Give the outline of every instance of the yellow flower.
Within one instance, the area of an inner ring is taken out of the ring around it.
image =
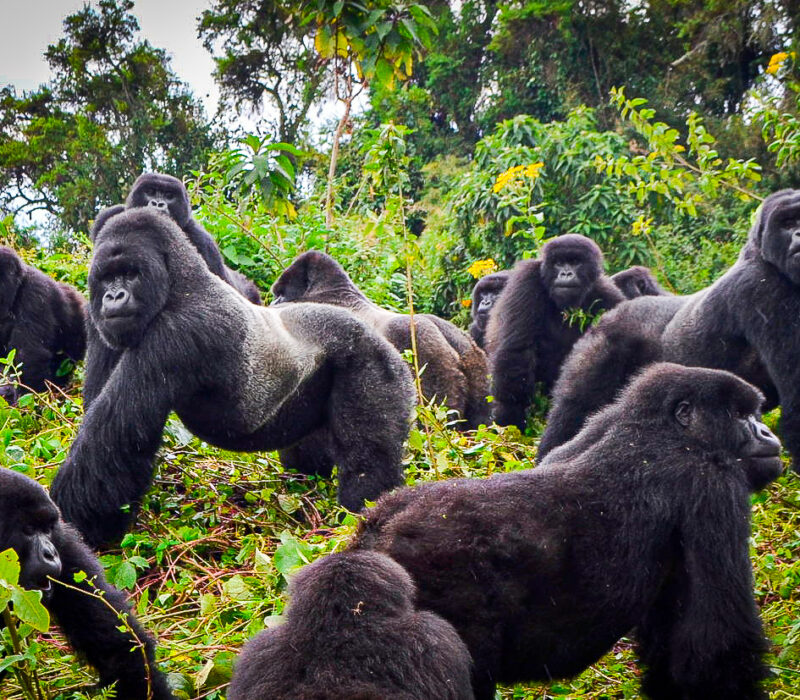
[[[493,259],[489,258],[490,259],[475,261],[468,269],[468,273],[473,276],[473,278],[478,279],[492,272],[496,271],[498,267],[496,263]]]
[[[466,298],[461,300],[461,305],[465,308],[470,308],[472,304],[472,300],[470,298]]]
[[[793,61],[796,57],[796,53],[794,51],[790,52],[779,52],[773,55],[770,59],[769,65],[766,69],[766,74],[776,74],[783,66],[787,59],[791,58]]]
[[[644,219],[644,215],[640,215],[632,224],[632,235],[637,236],[650,233],[653,220],[653,218]]]
[[[493,189],[495,194],[501,191],[511,182],[515,180],[519,175],[531,179],[537,179],[543,166],[543,162],[539,162],[523,166],[524,165],[515,166],[497,176]]]
[[[525,166],[524,175],[531,179],[535,179],[539,177],[540,172],[544,165],[543,161],[527,165],[529,166]]]

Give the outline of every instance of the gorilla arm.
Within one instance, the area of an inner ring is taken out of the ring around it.
[[[54,584],[52,598],[47,606],[54,614],[72,646],[99,672],[101,687],[116,681],[116,696],[120,698],[149,698],[148,685],[154,700],[167,700],[172,698],[164,676],[158,669],[154,660],[154,641],[130,612],[130,606],[121,592],[108,584],[98,561],[69,526],[60,521],[55,529],[55,544],[62,562],[62,572],[58,582]],[[79,583],[74,581],[74,574],[80,571],[86,572],[87,578]],[[94,591],[102,592],[101,600]],[[118,628],[125,624],[125,632]]]

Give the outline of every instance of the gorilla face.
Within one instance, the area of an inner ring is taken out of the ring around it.
[[[56,578],[61,574],[62,564],[53,537],[60,513],[38,484],[14,472],[3,470],[0,481],[4,493],[14,494],[13,503],[6,503],[7,498],[0,499],[0,512],[6,516],[0,531],[0,551],[11,548],[17,553],[21,567],[20,584],[23,588],[42,591],[43,602],[47,603],[52,596],[52,584],[48,577]],[[6,517],[15,512],[15,518]]]
[[[549,296],[558,308],[562,309],[581,306],[593,284],[602,272],[602,254],[594,242],[579,235],[569,234],[555,239],[544,246],[542,253],[542,274]]]
[[[183,228],[190,217],[190,210],[188,196],[182,182],[176,178],[158,173],[146,173],[137,178],[128,197],[128,208],[151,207],[168,215]]]
[[[480,296],[480,299],[476,309],[476,313],[481,314],[485,314],[489,312],[494,304],[500,292],[486,292]]]
[[[90,311],[92,318],[105,342],[115,348],[134,347],[139,344],[148,326],[165,305],[169,292],[169,277],[165,256],[152,246],[138,245],[134,242],[120,242],[113,239],[97,247],[90,271],[89,286],[91,297]]]

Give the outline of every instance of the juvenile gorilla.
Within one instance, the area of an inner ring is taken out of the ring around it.
[[[283,626],[259,634],[246,645],[236,664],[227,700],[426,700],[473,700],[470,678],[470,657],[465,645],[450,624],[436,614],[415,610],[415,588],[407,572],[390,558],[375,552],[347,552],[330,555],[303,568],[292,580],[290,605]]]
[[[764,697],[759,685],[766,672],[761,658],[766,646],[752,591],[753,584],[749,553],[750,494],[781,474],[780,443],[757,418],[762,395],[733,373],[658,363],[634,380],[614,403],[592,417],[582,431],[535,469],[498,475],[485,480],[457,479],[404,489],[383,498],[368,514],[354,547],[382,551],[404,567],[418,586],[420,608],[432,610],[452,623],[469,648],[474,663],[473,684],[476,700],[492,700],[496,685],[574,676],[606,653],[619,638],[634,629],[644,670],[642,689],[652,700],[750,700]]]
[[[185,235],[170,219],[148,209],[134,209],[112,217],[98,234],[89,277],[91,319],[100,334],[89,343],[104,343],[120,353],[118,364],[87,411],[70,452],[53,483],[52,496],[64,515],[93,546],[118,540],[127,529],[153,477],[154,458],[169,411],[174,410],[189,429],[204,440],[225,449],[247,451],[287,448],[311,433],[324,434],[330,462],[339,466],[339,501],[352,510],[403,482],[402,455],[413,400],[413,387],[408,368],[394,348],[347,311],[322,304],[295,304],[276,309],[253,305],[211,273]]]
[[[485,355],[467,334],[446,320],[427,314],[414,314],[414,322],[419,363],[424,369],[421,375],[422,392],[427,399],[446,400],[448,407],[457,411],[464,420],[463,427],[469,429],[487,421],[489,412],[486,397],[488,393],[488,368]],[[368,299],[352,281],[338,262],[328,255],[319,251],[309,251],[298,256],[273,285],[274,304],[292,301],[327,303],[347,308],[381,334],[401,352],[411,349],[411,316],[381,309]]]
[[[510,273],[506,271],[500,271],[488,275],[480,279],[473,288],[471,310],[472,322],[468,330],[476,343],[482,349],[485,345],[485,334],[490,312],[507,283]]]
[[[106,581],[101,565],[76,532],[61,519],[57,508],[40,485],[27,477],[7,469],[0,469],[0,550],[14,549],[19,558],[21,568],[20,583],[24,588],[42,591],[42,602],[57,620],[72,647],[99,672],[101,687],[116,682],[116,697],[126,700],[168,700],[173,697],[154,659],[155,642],[134,617],[124,595]],[[136,636],[127,631],[120,631],[121,614]],[[80,570],[88,574],[86,579],[78,584],[73,578]],[[102,600],[92,595],[96,590],[103,592]],[[145,657],[137,643],[137,638],[144,644]]]
[[[170,216],[181,228],[206,262],[212,272],[235,288],[247,299],[256,304],[261,304],[260,293],[253,282],[240,273],[227,267],[215,240],[192,216],[188,193],[182,181],[169,175],[158,173],[143,173],[135,181],[124,206],[120,205],[108,208],[99,214],[93,227],[93,238],[108,219],[126,209],[145,207],[152,207]]]
[[[800,335],[794,319],[800,318],[800,190],[783,190],[766,198],[738,262],[711,286],[690,296],[647,297],[631,300],[608,314],[574,349],[553,392],[553,402],[539,450],[540,456],[574,436],[588,415],[609,402],[634,372],[650,362],[661,360],[731,371],[763,390],[769,406],[782,405],[780,434],[797,467],[800,450]]]
[[[643,296],[663,296],[671,294],[659,285],[654,275],[648,268],[641,266],[634,266],[610,276],[610,279],[620,290],[627,299],[631,299]]]
[[[558,376],[562,362],[583,332],[580,320],[570,320],[570,312],[577,310],[594,316],[624,301],[624,296],[603,272],[603,256],[597,245],[585,236],[569,234],[551,240],[543,247],[540,259],[523,261],[516,265],[489,318],[486,336],[492,378],[493,418],[499,425],[514,425],[524,430],[526,411],[534,396],[537,382],[541,382],[548,395]]]
[[[21,364],[20,386],[8,385],[0,386],[0,395],[12,402],[25,390],[43,391],[48,381],[63,387],[69,379],[69,373],[59,376],[58,371],[65,358],[77,362],[84,358],[86,347],[86,303],[82,295],[70,286],[52,279],[36,269],[24,263],[12,249],[0,245],[0,356],[5,357],[12,349],[16,349],[15,364]]]

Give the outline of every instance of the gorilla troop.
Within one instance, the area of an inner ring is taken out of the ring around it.
[[[61,519],[58,510],[43,488],[32,479],[7,469],[0,469],[0,552],[10,548],[17,553],[21,567],[20,586],[42,592],[42,604],[54,615],[72,647],[99,671],[101,687],[115,683],[116,697],[126,700],[168,700],[173,697],[162,674],[154,661],[154,642],[133,615],[123,594],[106,581],[101,564],[83,542],[77,532]],[[82,571],[88,576],[82,581],[76,583],[74,575]],[[122,615],[131,631],[122,626]],[[102,592],[102,599],[92,594]]]
[[[510,274],[509,271],[500,271],[485,276],[476,283],[472,292],[471,314],[472,322],[469,327],[469,332],[479,347],[484,348],[485,344],[485,333],[490,312],[507,283]]]
[[[553,393],[553,402],[539,450],[540,457],[576,434],[587,416],[610,401],[632,374],[650,362],[661,360],[732,371],[760,388],[767,398],[767,406],[782,405],[780,433],[797,466],[800,455],[800,365],[797,360],[800,341],[797,324],[786,320],[800,318],[800,190],[783,190],[766,198],[737,263],[711,286],[690,296],[646,297],[629,301],[602,318],[598,326],[582,339],[566,363]]]
[[[407,365],[391,345],[347,311],[327,305],[299,304],[275,308],[255,306],[211,273],[189,240],[172,220],[147,208],[127,211],[111,218],[97,234],[89,277],[91,319],[99,335],[90,339],[88,372],[94,371],[92,343],[111,348],[120,355],[116,366],[89,407],[68,456],[53,481],[52,496],[68,522],[74,523],[92,545],[118,540],[127,529],[152,479],[154,458],[168,414],[173,409],[190,430],[208,442],[226,449],[249,451],[287,448],[313,433],[327,449],[318,462],[294,465],[312,472],[321,464],[339,464],[339,502],[353,510],[403,482],[402,455],[413,403],[413,386]]]
[[[624,296],[603,272],[603,256],[597,245],[585,236],[569,234],[551,240],[543,247],[540,259],[523,261],[516,265],[490,316],[486,336],[492,377],[493,417],[499,425],[514,425],[524,430],[526,410],[534,397],[537,382],[541,382],[548,395],[556,379],[563,361],[583,331],[581,322],[570,318],[570,312],[578,311],[595,316],[623,301]]]
[[[493,700],[496,685],[574,676],[607,652],[619,638],[634,629],[644,670],[642,689],[652,700],[752,700],[765,697],[759,685],[766,671],[762,658],[766,645],[753,596],[749,544],[750,493],[765,486],[781,473],[780,443],[758,419],[761,393],[731,373],[657,363],[632,382],[616,402],[593,416],[577,437],[549,455],[538,468],[494,476],[486,480],[458,479],[407,488],[382,498],[367,515],[354,547],[384,552],[407,570],[419,589],[418,608],[433,611],[452,623],[469,648],[474,663],[473,684],[476,700]]]
[[[82,295],[69,285],[54,280],[35,268],[24,263],[12,249],[0,245],[0,357],[6,356],[12,349],[16,350],[14,362],[21,365],[20,386],[7,384],[0,387],[0,394],[10,402],[14,402],[20,393],[26,390],[44,391],[47,381],[62,387],[67,383],[71,372],[60,371],[65,358],[77,363],[83,358],[86,348],[86,303]]]
[[[376,552],[351,552],[329,555],[303,568],[294,577],[291,584],[291,600],[284,625],[261,633],[248,642],[237,662],[227,700],[473,700],[470,679],[470,656],[464,644],[450,624],[434,613],[415,610],[415,588],[407,572],[391,559]]]
[[[446,320],[427,314],[415,314],[413,318],[419,363],[424,369],[420,377],[423,395],[427,399],[446,400],[448,407],[457,411],[464,420],[463,427],[469,429],[488,421],[488,370],[486,357],[467,334]],[[374,328],[400,351],[411,350],[411,316],[382,309],[368,299],[351,280],[340,264],[327,254],[317,251],[309,251],[298,256],[273,285],[274,304],[291,301],[327,303],[346,308]]]

